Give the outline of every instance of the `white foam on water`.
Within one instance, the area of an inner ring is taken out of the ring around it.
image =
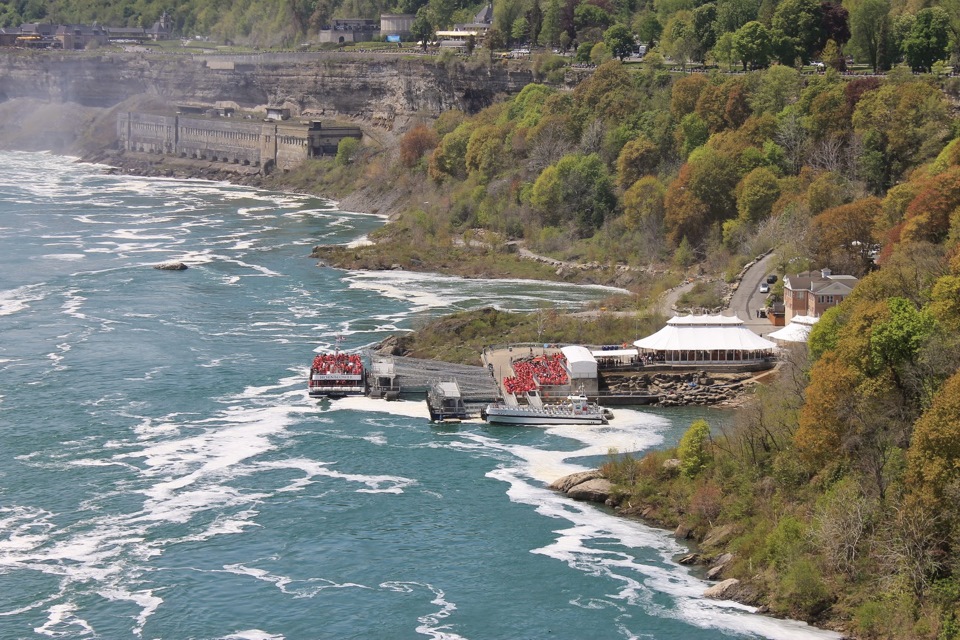
[[[404,301],[410,305],[409,311],[404,312],[403,316],[449,304],[448,300],[435,293],[428,292],[422,289],[416,289],[404,285],[416,282],[420,278],[394,278],[378,277],[384,273],[394,274],[399,272],[350,272],[347,278],[349,282],[348,288],[353,289],[372,291],[383,297]],[[368,277],[374,273],[379,275],[376,277]],[[407,283],[402,282],[407,279]]]
[[[71,637],[96,636],[95,632],[91,625],[81,618],[74,615],[78,607],[72,603],[65,603],[52,606],[48,610],[48,619],[43,625],[34,628],[34,632],[51,637],[73,636]]]
[[[226,636],[222,636],[219,640],[284,640],[286,636],[266,632],[259,629],[250,629],[237,631]]]
[[[49,532],[54,526],[48,521],[52,514],[48,511],[20,506],[0,507],[0,566],[12,564],[19,564],[19,559],[29,552],[39,548],[49,539]]]
[[[445,592],[431,585],[417,582],[386,582],[379,584],[381,588],[391,591],[402,593],[414,593],[425,589],[433,595],[430,603],[439,607],[438,611],[418,617],[418,625],[415,630],[419,634],[428,636],[436,640],[465,640],[464,637],[451,631],[449,624],[445,625],[439,624],[454,613],[457,607],[445,599]]]
[[[177,240],[177,237],[169,234],[162,233],[156,234],[152,234],[149,229],[116,229],[111,232],[104,234],[100,237],[142,241],[149,240],[161,240],[172,241]]]
[[[374,243],[370,240],[368,235],[365,234],[350,242],[345,245],[348,248],[355,248],[368,246],[372,246]]]
[[[379,493],[402,494],[406,488],[416,484],[416,480],[401,476],[356,474],[339,472],[327,467],[331,464],[303,458],[257,463],[254,470],[284,470],[293,469],[300,470],[305,475],[300,479],[296,479],[286,486],[281,488],[277,491],[298,491],[311,483],[313,478],[320,477],[337,479],[362,485],[367,488],[356,488],[355,493]]]
[[[401,400],[388,402],[384,400],[371,398],[364,396],[350,396],[342,398],[331,400],[329,410],[346,410],[388,414],[413,418],[421,418],[429,420],[429,412],[425,401],[413,401]]]
[[[250,577],[275,585],[282,593],[299,597],[312,597],[328,589],[361,589],[368,590],[371,588],[364,585],[350,582],[340,583],[323,578],[309,578],[305,580],[299,580],[284,576],[275,575],[265,570],[247,566],[243,564],[233,564],[222,567],[225,572],[237,575]]]
[[[78,319],[87,319],[87,316],[79,311],[87,299],[87,297],[80,295],[78,288],[72,290],[68,290],[63,293],[65,300],[61,306],[61,308],[64,314]]]
[[[532,552],[556,559],[581,572],[604,577],[620,583],[622,588],[609,596],[613,601],[639,607],[650,615],[676,618],[698,627],[743,635],[753,634],[774,640],[839,639],[838,634],[813,628],[801,623],[756,615],[753,608],[735,602],[704,599],[703,593],[712,583],[691,576],[687,570],[673,561],[673,557],[687,550],[668,533],[603,511],[593,505],[573,501],[543,486],[559,477],[585,468],[568,461],[579,457],[602,455],[612,448],[622,453],[646,449],[661,442],[660,431],[669,424],[667,420],[638,411],[617,409],[611,425],[586,427],[568,425],[546,428],[547,433],[583,443],[584,447],[571,451],[557,451],[513,444],[480,434],[460,434],[491,449],[509,452],[520,464],[513,466],[502,466],[486,475],[508,484],[507,494],[511,501],[531,505],[541,515],[570,523],[569,527],[554,530],[557,537],[553,542]],[[659,563],[638,562],[635,550],[649,549],[659,557]],[[668,608],[653,604],[653,596],[658,593],[670,596],[674,605]]]
[[[561,283],[519,279],[494,280],[484,279],[472,279],[429,273],[395,270],[391,271],[350,271],[344,279],[349,283],[349,288],[374,291],[383,297],[404,301],[412,307],[406,313],[412,314],[424,311],[458,304],[483,302],[497,308],[534,310],[546,303],[550,306],[566,308],[576,308],[588,301],[595,300],[613,293],[626,293],[621,288],[597,285],[570,285]]]
[[[140,612],[137,616],[135,625],[132,630],[137,637],[142,637],[143,629],[148,619],[160,606],[163,602],[163,599],[155,595],[149,590],[134,592],[123,589],[112,588],[114,589],[104,589],[97,592],[106,599],[117,601],[126,601],[134,603],[140,607]]]
[[[0,291],[0,316],[9,315],[22,311],[30,307],[30,303],[41,301],[46,297],[43,287],[47,286],[43,283],[22,286],[12,289]]]
[[[44,259],[62,261],[75,261],[84,259],[86,257],[85,254],[65,253],[60,254],[47,254],[40,256]]]

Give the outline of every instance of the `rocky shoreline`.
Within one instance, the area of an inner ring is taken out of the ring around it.
[[[732,600],[756,608],[759,613],[767,612],[761,601],[761,594],[750,585],[735,578],[723,578],[724,572],[734,558],[733,554],[724,550],[723,546],[735,532],[733,525],[725,525],[713,528],[700,540],[693,540],[691,530],[681,525],[674,532],[675,537],[691,544],[694,548],[688,553],[677,556],[676,561],[682,565],[700,567],[706,579],[717,582],[703,592],[704,597],[721,600]],[[634,516],[622,512],[614,491],[614,485],[604,477],[599,469],[572,474],[562,477],[550,484],[549,488],[564,494],[571,499],[604,504],[614,509],[619,515]],[[639,517],[646,524],[669,531],[662,523],[650,518],[649,510],[641,512]],[[680,460],[668,460],[665,464],[679,464]]]
[[[692,529],[681,524],[672,532],[675,538],[689,545],[689,552],[675,556],[674,560],[681,565],[694,567],[697,574],[714,583],[703,591],[703,597],[718,600],[729,600],[754,608],[757,614],[774,615],[764,603],[764,594],[748,581],[726,576],[725,574],[735,558],[734,554],[727,550],[727,545],[738,531],[736,524],[728,524],[711,527],[702,537],[695,538]],[[550,484],[549,488],[575,500],[602,504],[613,509],[616,515],[638,519],[646,525],[669,532],[671,527],[656,519],[653,507],[639,508],[621,505],[612,482],[605,478],[598,468],[561,477]],[[679,467],[680,459],[670,459],[663,462],[665,467]],[[850,638],[843,629],[832,628],[845,639]]]
[[[685,406],[710,406],[733,407],[742,405],[745,394],[754,380],[754,375],[749,373],[718,374],[700,371],[687,373],[659,373],[655,372],[613,376],[605,375],[609,392],[613,395],[621,395],[644,394],[658,397],[656,405],[662,407]]]

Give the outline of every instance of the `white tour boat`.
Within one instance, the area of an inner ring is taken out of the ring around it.
[[[526,396],[527,404],[523,405],[515,402],[500,402],[489,404],[482,412],[482,418],[489,423],[519,425],[542,425],[575,424],[581,425],[607,424],[610,412],[588,401],[587,397],[581,394],[567,396],[563,402],[545,404],[536,391],[527,391]]]

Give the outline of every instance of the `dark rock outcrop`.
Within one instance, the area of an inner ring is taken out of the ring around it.
[[[181,262],[166,262],[154,266],[154,269],[170,271],[182,271],[187,269],[189,267],[187,265]]]

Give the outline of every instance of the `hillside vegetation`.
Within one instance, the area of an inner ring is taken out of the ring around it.
[[[845,3],[817,0],[495,0],[493,29],[486,41],[494,49],[517,44],[576,50],[581,60],[628,56],[638,41],[683,65],[692,61],[760,69],[774,61],[791,67],[817,58],[839,70],[846,66],[845,54],[854,54],[859,62],[884,71],[904,58],[916,70],[927,71],[960,52],[960,0],[849,0]],[[226,0],[119,0],[107,3],[90,0],[15,0],[0,4],[0,26],[16,26],[23,22],[98,23],[113,26],[149,26],[167,11],[178,35],[209,37],[222,42],[261,46],[291,46],[306,40],[337,17],[378,19],[382,12],[418,14],[413,30],[417,40],[458,23],[469,23],[486,2],[459,0]]]
[[[406,133],[396,155],[363,151],[332,170],[403,188],[411,204],[397,222],[376,233],[377,245],[339,253],[346,262],[414,254],[422,267],[456,249],[453,269],[502,256],[508,239],[561,258],[640,267],[650,263],[732,274],[749,258],[773,246],[780,274],[823,266],[863,278],[851,297],[821,318],[810,339],[810,354],[795,353],[773,385],[763,386],[727,432],[711,433],[708,425],[694,425],[677,448],[640,459],[614,456],[604,470],[618,485],[621,508],[689,528],[695,538],[730,524],[719,548],[735,555],[723,574],[750,583],[754,601],[775,613],[841,628],[861,638],[960,638],[960,403],[960,153],[952,82],[898,68],[883,78],[801,73],[785,65],[742,75],[672,75],[655,63],[630,68],[613,59],[570,92],[536,85],[472,117],[451,111]],[[456,325],[479,331],[481,323],[465,318]],[[681,466],[661,464],[673,456]]]

